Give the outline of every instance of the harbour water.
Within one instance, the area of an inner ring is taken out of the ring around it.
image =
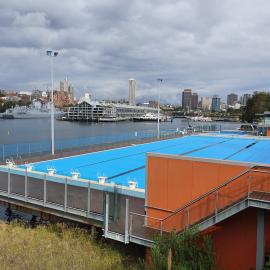
[[[55,120],[55,138],[59,140],[70,139],[74,139],[88,137],[93,137],[111,135],[115,136],[130,132],[151,131],[155,131],[157,128],[157,122],[134,122],[130,121],[111,123],[101,123],[73,122],[61,121]],[[50,119],[0,119],[0,144],[9,144],[37,142],[50,140]],[[240,126],[240,123],[224,122],[189,122],[185,119],[177,118],[170,122],[160,122],[160,129],[163,130],[181,129],[186,128],[189,124],[196,125],[206,125],[204,126],[216,125],[223,130],[234,130]]]

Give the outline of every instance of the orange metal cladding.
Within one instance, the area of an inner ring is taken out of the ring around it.
[[[183,206],[193,200],[206,193],[210,190],[220,185],[230,178],[239,174],[249,168],[246,164],[246,166],[237,164],[216,162],[215,161],[194,160],[182,158],[180,159],[173,156],[168,157],[160,156],[148,156],[148,163],[147,196],[147,205],[150,206],[147,213],[149,216],[161,218],[169,215],[166,211],[150,209],[154,207],[173,211]],[[213,208],[215,204],[215,198],[213,196],[205,199],[205,206],[209,208]],[[197,210],[195,206],[192,215],[195,215],[195,216],[188,216],[195,219],[196,211],[201,212],[202,208]],[[202,211],[207,211],[206,209]]]
[[[269,138],[270,134],[270,127],[268,127],[267,130],[267,134],[266,134]]]

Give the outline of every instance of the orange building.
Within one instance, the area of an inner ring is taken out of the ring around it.
[[[216,259],[217,269],[236,270],[261,269],[266,252],[270,250],[270,214],[269,210],[270,206],[270,185],[269,178],[270,168],[256,165],[251,163],[187,157],[177,155],[149,154],[147,166],[146,206],[148,219],[148,226],[156,229],[160,227],[165,231],[170,231],[174,229],[179,232],[190,226],[197,224],[203,234],[208,234],[212,236]],[[160,219],[160,223],[152,222],[154,218]]]

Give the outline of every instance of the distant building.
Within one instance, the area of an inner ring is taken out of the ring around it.
[[[43,92],[40,90],[36,89],[32,91],[32,100],[36,99],[37,100],[42,98],[43,96]]]
[[[182,108],[185,110],[189,111],[191,108],[192,92],[192,90],[190,89],[184,89],[184,91],[182,93]]]
[[[132,106],[136,105],[135,93],[136,91],[136,80],[131,78],[130,80],[129,78],[129,105],[134,105]]]
[[[211,110],[212,102],[212,98],[210,97],[202,97],[201,100],[201,107],[203,111],[209,111]]]
[[[73,88],[69,81],[68,80],[67,76],[64,81],[60,81],[60,91],[69,92],[73,92]]]
[[[219,97],[216,95],[214,95],[212,99],[211,109],[213,112],[217,112],[220,111],[221,101],[220,97]]]
[[[227,105],[229,106],[233,106],[237,103],[238,99],[238,95],[234,93],[230,93],[232,94],[227,95]]]
[[[248,98],[249,100],[252,96],[252,94],[249,94],[245,93],[247,94],[242,95],[240,99],[240,101],[241,105],[246,106],[247,104]]]
[[[67,77],[66,77],[64,81],[60,81],[60,90],[58,91],[54,91],[54,102],[55,106],[60,108],[66,106],[73,104],[74,104],[74,91],[72,86]]]
[[[192,93],[191,98],[191,108],[192,110],[196,110],[198,107],[198,94],[196,93]]]

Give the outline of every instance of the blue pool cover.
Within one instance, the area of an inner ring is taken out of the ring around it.
[[[79,171],[81,179],[98,180],[98,176],[106,176],[110,181],[119,185],[128,186],[128,182],[132,180],[137,182],[138,188],[145,189],[145,169],[147,153],[175,154],[184,155],[192,157],[211,158],[216,159],[258,163],[270,164],[270,140],[266,139],[246,138],[233,137],[218,135],[220,136],[189,136],[173,139],[126,147],[75,156],[35,163],[33,170],[46,173],[49,166],[56,168],[56,174],[60,175],[71,176],[71,171],[75,170]]]

